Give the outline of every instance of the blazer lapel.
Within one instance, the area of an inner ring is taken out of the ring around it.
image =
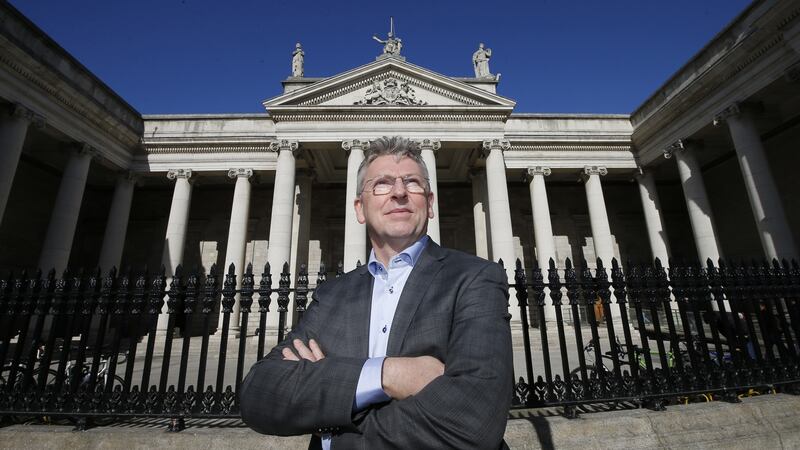
[[[387,356],[394,356],[400,353],[407,331],[415,314],[427,291],[443,265],[442,260],[445,256],[440,247],[431,240],[420,256],[403,289],[393,320],[387,347]]]
[[[351,344],[358,357],[368,357],[369,353],[369,333],[371,309],[371,302],[374,279],[369,272],[365,265],[355,269],[360,271],[359,276],[355,277],[354,283],[350,292],[355,300],[352,305],[352,308],[348,315],[351,321],[350,328],[353,333],[353,338]]]

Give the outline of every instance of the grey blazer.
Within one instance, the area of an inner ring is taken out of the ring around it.
[[[357,414],[353,413],[354,398],[361,369],[368,356],[370,311],[373,279],[365,265],[324,284],[314,293],[308,310],[296,328],[262,360],[254,364],[241,386],[239,395],[242,420],[255,431],[272,435],[333,434],[332,448],[498,448],[502,442],[512,395],[513,376],[512,349],[509,324],[507,278],[501,266],[465,253],[442,248],[431,241],[421,255],[410,275],[400,298],[389,337],[387,356],[434,356],[445,363],[445,372],[414,396],[373,406]],[[327,357],[317,362],[282,360],[281,349],[296,338],[306,341],[314,337]],[[319,438],[313,438],[310,446],[319,446]]]

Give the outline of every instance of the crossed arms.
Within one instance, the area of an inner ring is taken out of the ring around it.
[[[383,370],[383,389],[393,399],[387,403],[373,405],[358,413],[353,412],[354,399],[360,373],[366,359],[339,351],[335,337],[328,331],[329,321],[338,314],[334,298],[313,299],[312,305],[297,328],[264,359],[254,365],[241,387],[240,396],[242,419],[260,433],[283,435],[332,432],[361,434],[368,443],[375,446],[408,448],[438,446],[469,447],[494,447],[502,440],[512,391],[511,345],[507,308],[507,286],[502,268],[488,262],[472,271],[464,285],[455,287],[449,336],[443,344],[443,373],[438,360],[432,356],[408,354],[406,358],[386,358]],[[410,370],[417,376],[406,376]],[[297,354],[290,349],[292,344]]]

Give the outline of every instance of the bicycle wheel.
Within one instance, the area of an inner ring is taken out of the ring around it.
[[[12,385],[14,390],[18,391],[22,389],[24,378],[25,366],[17,366],[16,372],[14,375],[14,380],[10,380],[13,365],[5,365],[0,371],[0,386],[5,390],[10,383]],[[27,387],[35,386],[35,379],[31,377],[27,379]]]
[[[0,391],[7,389],[10,384],[12,386],[12,390],[18,394],[22,393],[24,382],[26,379],[24,373],[26,369],[24,366],[18,366],[15,374],[13,380],[10,378],[13,365],[5,365],[0,371]],[[37,420],[40,416],[32,415],[10,415],[5,417],[12,423],[18,424],[27,422],[33,420]],[[27,380],[27,389],[35,389],[36,383],[34,377],[29,377]]]

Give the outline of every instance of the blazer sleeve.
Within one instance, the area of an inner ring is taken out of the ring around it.
[[[371,408],[366,414],[359,414],[353,424],[369,443],[377,448],[497,448],[501,443],[507,421],[513,390],[513,361],[508,309],[508,287],[505,273],[499,265],[491,263],[484,266],[469,284],[461,287],[456,301],[444,375],[437,378],[416,395],[400,401],[394,401]]]
[[[327,310],[333,302],[319,302],[315,291],[310,305],[297,327],[263,359],[255,363],[241,384],[239,397],[242,420],[250,427],[259,433],[285,436],[335,431],[338,427],[352,424],[352,407],[359,375],[366,358],[327,356],[318,362],[283,360],[281,352],[284,347],[291,345],[293,339],[300,339],[307,344],[309,339],[316,338],[327,317]]]

